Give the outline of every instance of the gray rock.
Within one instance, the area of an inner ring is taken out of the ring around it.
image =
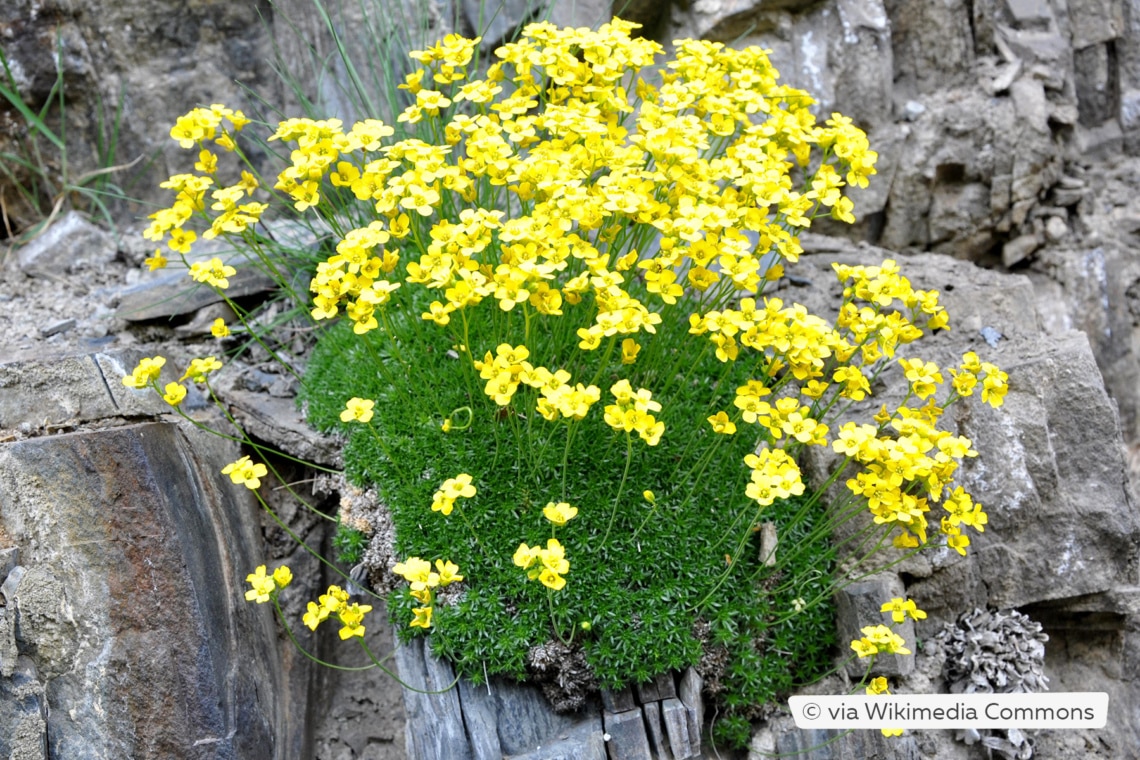
[[[602,24],[607,23],[616,15],[627,18],[618,12],[618,7],[623,4],[623,0],[581,0],[557,1],[551,2],[547,16],[550,22],[561,27],[583,27],[596,28]],[[635,17],[628,20],[636,21]]]
[[[1050,242],[1056,243],[1061,241],[1068,235],[1069,231],[1068,225],[1061,217],[1051,216],[1047,220],[1045,229],[1047,238]]]
[[[10,547],[0,548],[0,588],[4,584],[8,576],[19,564],[19,548],[15,546],[8,546]]]
[[[546,744],[540,746],[531,751],[510,756],[512,760],[607,760],[607,751],[603,732],[601,715],[595,713],[591,718],[578,722],[568,730],[558,734]]]
[[[681,760],[699,755],[700,741],[699,736],[693,736],[690,730],[689,717],[689,712],[683,703],[678,699],[672,698],[662,701],[661,706],[662,718],[673,756],[677,760]]]
[[[1025,234],[1007,242],[1002,247],[1002,265],[1008,268],[1012,267],[1022,262],[1040,247],[1040,242],[1035,234]]]
[[[894,574],[886,575],[850,584],[836,591],[835,598],[839,642],[846,648],[847,642],[861,638],[863,627],[891,623],[889,616],[881,611],[881,606],[893,598],[906,596],[902,584]],[[871,671],[871,675],[892,677],[909,675],[914,669],[914,657],[886,654],[876,656]],[[854,659],[847,666],[848,675],[855,680],[861,679],[868,668],[868,659]],[[909,618],[894,630],[905,639],[910,649],[914,649],[914,625]]]
[[[1120,0],[1069,0],[1068,5],[1068,14],[1072,37],[1072,49],[1079,50],[1117,38],[1125,31]]]
[[[0,674],[0,726],[6,730],[0,731],[0,756],[11,758],[48,759],[46,725],[47,700],[33,660],[22,655],[12,668]],[[5,613],[0,607],[0,616]],[[4,622],[0,621],[0,632]]]
[[[396,659],[401,679],[416,689],[443,693],[424,694],[404,689],[408,757],[423,760],[470,758],[474,760],[498,760],[505,757],[533,760],[563,758],[570,760],[585,758],[605,760],[602,724],[596,703],[582,713],[558,714],[552,710],[538,686],[516,683],[493,677],[488,684],[476,685],[463,679],[456,681],[451,666],[430,654],[429,646],[421,636],[396,648]]]
[[[342,451],[343,443],[335,438],[317,434],[305,421],[295,399],[238,389],[236,373],[220,376],[214,388],[216,392],[230,407],[234,416],[248,434],[296,457],[318,464],[334,467],[343,466]]]
[[[486,50],[493,50],[500,45],[511,40],[522,25],[538,17],[546,7],[546,0],[462,0],[462,6],[467,22],[477,35],[482,37],[481,46]]]
[[[1103,42],[1076,50],[1073,57],[1075,87],[1078,100],[1078,111],[1080,123],[1087,127],[1095,127],[1109,120],[1117,118],[1120,112],[1119,92],[1114,49],[1110,49],[1110,42]]]
[[[15,606],[0,607],[0,679],[6,679],[11,677],[16,665],[19,655],[15,637],[16,611]],[[1,719],[0,725],[6,725]]]
[[[650,748],[644,720],[640,708],[616,713],[606,711],[603,718],[605,731],[608,736],[608,751],[610,760],[653,760]]]
[[[87,269],[100,269],[116,257],[116,250],[114,242],[110,235],[77,212],[69,212],[57,220],[47,229],[19,250],[18,259],[20,270],[33,277],[58,278],[62,275]]]
[[[764,760],[767,752],[766,747],[772,746],[776,755],[801,757],[807,760],[845,760],[849,758],[878,758],[882,760],[915,760],[933,756],[921,751],[914,735],[886,738],[879,731],[871,730],[845,732],[840,730],[796,729],[790,717],[783,716],[771,722],[765,731],[755,736],[747,760]]]
[[[465,733],[456,680],[450,665],[428,654],[426,641],[420,636],[397,647],[395,659],[401,680],[420,692],[404,689],[404,698],[407,721],[406,739],[408,756],[425,760],[469,760],[476,756]]]
[[[642,711],[648,730],[648,736],[653,755],[658,760],[673,760],[673,756],[661,717],[661,704],[654,702],[642,705]]]
[[[212,304],[222,303],[223,299],[214,289],[204,284],[194,282],[185,271],[173,271],[168,274],[132,287],[123,291],[115,316],[131,322],[138,322],[175,317],[195,312]],[[267,292],[277,287],[275,281],[259,268],[247,262],[237,261],[232,264],[238,272],[229,278],[229,286],[224,292],[226,297],[232,299]]]
[[[702,694],[703,680],[694,667],[688,667],[683,671],[678,690],[678,696],[689,712],[690,718],[690,736],[700,736],[700,727],[704,725],[704,704]]]
[[[1033,26],[1047,22],[1053,18],[1052,11],[1047,0],[1005,0],[1005,5],[1013,20],[1020,25]]]
[[[74,318],[71,318],[57,321],[43,327],[40,332],[41,336],[45,338],[60,334],[72,329],[76,326],[77,322]]]
[[[242,578],[264,559],[248,493],[222,484],[221,466],[237,457],[232,443],[169,424],[149,423],[98,431],[36,438],[0,445],[0,529],[19,547],[26,569],[14,593],[17,649],[35,664],[33,684],[41,684],[49,757],[184,757],[196,745],[218,758],[288,756],[305,729],[289,717],[284,663],[270,610],[244,602]],[[0,725],[0,736],[39,736],[30,723]]]
[[[13,428],[26,424],[39,428],[51,425],[72,424],[123,415],[131,416],[162,413],[170,409],[153,391],[132,389],[122,385],[121,379],[130,373],[144,353],[136,349],[115,352],[0,364],[0,429]],[[177,379],[172,366],[163,370],[163,383]]]
[[[662,673],[650,681],[636,686],[637,700],[643,705],[677,696],[672,673]]]
[[[601,695],[603,703],[604,709],[609,712],[623,712],[634,709],[637,705],[631,688],[627,686],[617,691],[605,689],[601,690]]]

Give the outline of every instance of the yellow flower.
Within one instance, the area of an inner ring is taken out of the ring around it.
[[[223,338],[231,335],[231,330],[226,324],[223,318],[218,317],[212,324],[211,329],[211,334],[216,338]]]
[[[543,511],[544,516],[553,524],[559,526],[563,526],[577,515],[578,509],[565,502],[555,503],[551,502],[546,505]]]
[[[260,478],[267,474],[267,469],[265,465],[260,463],[253,463],[248,456],[244,456],[222,469],[222,474],[228,475],[234,484],[244,484],[249,490],[256,490],[260,485]]]
[[[165,358],[159,356],[151,358],[143,358],[129,376],[122,377],[122,383],[127,386],[138,389],[145,388],[151,383],[158,380],[161,370],[165,363]]]
[[[273,579],[279,589],[284,588],[290,584],[293,578],[292,572],[288,566],[282,565],[275,569],[273,575]]]
[[[165,392],[163,396],[164,401],[170,405],[176,407],[183,401],[187,393],[187,388],[179,383],[171,383],[165,386]]]
[[[640,350],[640,345],[633,339],[628,338],[623,340],[621,344],[622,354],[621,360],[623,364],[634,364]]]
[[[339,632],[340,639],[345,640],[354,637],[363,637],[365,633],[363,622],[364,615],[372,610],[371,605],[362,605],[357,602],[350,605],[343,605],[337,614],[343,627]]]
[[[245,580],[253,587],[244,594],[247,601],[254,601],[259,604],[270,601],[272,595],[276,592],[277,588],[274,578],[266,575],[266,565],[261,565],[256,569],[254,573],[249,574]]]
[[[415,616],[413,620],[410,624],[410,627],[419,627],[426,629],[431,627],[432,607],[419,607],[412,610]]]
[[[911,654],[911,651],[905,648],[905,640],[886,626],[878,625],[865,627],[861,630],[864,635],[861,639],[852,641],[851,647],[861,658],[877,654],[900,654],[904,655]]]
[[[343,422],[358,421],[363,423],[367,423],[372,419],[373,415],[374,401],[355,397],[347,400],[345,410],[340,413],[340,418]]]
[[[470,498],[477,493],[476,487],[472,485],[472,479],[470,475],[464,473],[452,478],[447,479],[433,495],[432,511],[439,511],[446,516],[450,514],[457,498]]]
[[[435,565],[438,571],[438,582],[440,586],[446,586],[450,584],[464,580],[464,576],[458,574],[459,566],[450,561],[436,560]]]
[[[302,621],[304,625],[315,631],[319,624],[325,620],[329,614],[328,610],[314,602],[310,601],[307,605],[307,611],[303,616]]]
[[[204,282],[220,289],[226,289],[229,285],[228,278],[236,274],[236,268],[224,264],[219,258],[215,257],[206,262],[196,262],[191,265],[189,272],[192,278],[197,282]]]
[[[396,574],[400,575],[411,584],[413,593],[436,587],[441,583],[440,575],[431,571],[431,563],[418,557],[411,557],[405,562],[396,564],[393,569]]]
[[[866,688],[866,695],[872,695],[889,694],[887,678],[883,677],[875,677]]]
[[[707,420],[711,425],[714,431],[719,434],[728,435],[733,435],[736,431],[736,426],[728,417],[724,411],[720,411],[715,415],[708,417]]]
[[[188,378],[197,383],[204,382],[207,375],[222,368],[223,364],[211,355],[202,359],[194,358],[180,380],[184,380]]]
[[[168,260],[161,252],[158,248],[154,252],[153,256],[146,258],[144,262],[148,268],[149,271],[154,271],[166,267]]]
[[[915,620],[925,619],[927,616],[924,611],[917,609],[915,602],[913,600],[900,598],[894,598],[882,605],[881,612],[891,612],[894,623],[902,623],[905,619],[908,616]]]
[[[1008,389],[1008,375],[992,364],[983,362],[980,367],[985,374],[983,381],[982,400],[995,409],[1001,407]]]

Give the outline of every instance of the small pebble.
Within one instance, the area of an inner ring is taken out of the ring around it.
[[[75,319],[71,318],[55,322],[45,327],[41,328],[40,332],[42,337],[46,338],[63,333],[75,327],[77,323]]]

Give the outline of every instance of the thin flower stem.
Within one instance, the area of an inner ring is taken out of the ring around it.
[[[607,541],[616,518],[621,497],[628,477],[632,456],[632,437],[627,430],[626,435],[627,448],[626,446],[626,460],[622,477],[617,490],[611,512],[611,516],[605,533],[601,543],[603,547],[607,545]]]
[[[554,607],[553,596],[553,589],[546,587],[549,611],[551,617],[552,625],[555,635],[562,644],[566,646],[570,646],[570,641],[564,638],[561,633]]]
[[[287,622],[275,593],[273,601],[276,614],[288,637],[298,651],[307,658],[317,664],[337,670],[346,671],[358,671],[369,670],[379,666],[375,663],[363,666],[343,666],[325,661],[313,655],[309,652],[299,643]]]
[[[293,539],[295,543],[320,562],[346,581],[353,584],[362,589],[365,593],[374,598],[383,601],[384,597],[377,594],[368,588],[355,583],[350,576],[315,550],[310,547],[292,530],[288,526],[266,502],[259,492],[255,490],[253,492],[259,503],[282,530]]]
[[[381,660],[377,660],[375,656],[365,642],[362,637],[354,637],[357,638],[361,646],[374,665],[393,678],[403,688],[415,693],[430,695],[446,693],[455,687],[462,676],[457,676],[448,686],[440,690],[426,690],[413,687],[402,680],[394,673],[383,666]]]

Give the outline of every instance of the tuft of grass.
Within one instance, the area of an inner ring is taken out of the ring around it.
[[[96,213],[111,230],[116,230],[113,211],[118,203],[127,200],[126,192],[113,180],[116,174],[137,164],[142,158],[123,164],[116,164],[124,98],[122,91],[112,109],[100,98],[96,104],[95,169],[77,173],[71,160],[67,124],[67,108],[62,65],[58,65],[56,78],[42,107],[36,110],[21,95],[5,52],[0,47],[0,95],[21,119],[20,137],[11,151],[0,151],[0,175],[17,194],[16,199],[36,219],[24,228],[12,217],[6,197],[0,192],[0,221],[9,240],[19,244],[26,243],[49,226],[59,214],[70,208]],[[57,62],[62,55],[62,40],[57,34],[56,47]],[[54,128],[49,124],[49,113],[57,114],[58,126]]]

